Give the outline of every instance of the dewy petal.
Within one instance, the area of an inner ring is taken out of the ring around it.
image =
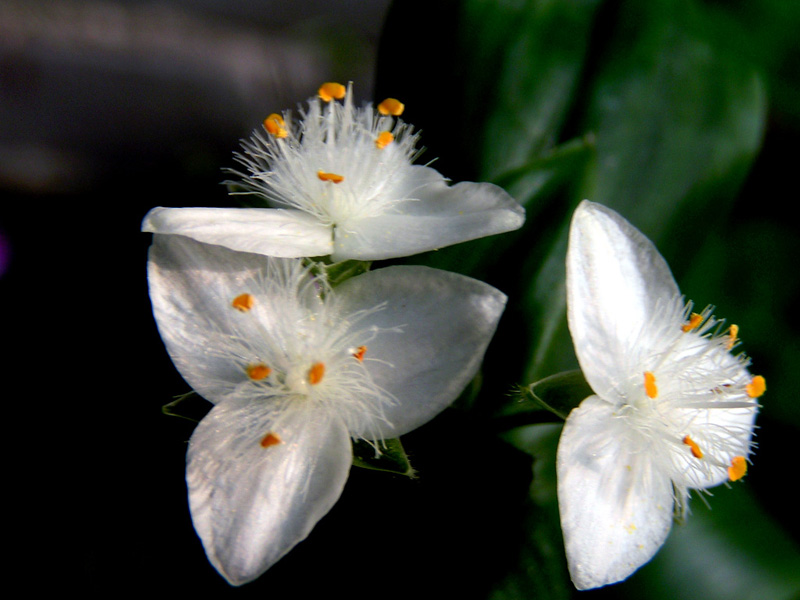
[[[159,331],[169,353],[178,370],[194,390],[215,404],[242,380],[242,371],[231,359],[230,338],[236,331],[240,335],[257,324],[231,307],[234,290],[249,291],[241,289],[241,282],[255,280],[262,274],[265,258],[259,255],[233,252],[218,246],[202,244],[184,236],[155,234],[149,254],[148,273],[150,297]],[[263,335],[254,329],[252,336]]]
[[[651,354],[661,341],[647,334],[651,331],[657,331],[663,319],[675,316],[675,304],[680,298],[679,289],[666,262],[651,242],[621,216],[599,204],[583,201],[576,209],[571,224],[566,266],[567,273],[566,284],[569,327],[580,365],[587,380],[595,392],[602,397],[610,399],[619,380],[631,375],[630,367],[636,364],[636,356]]]
[[[360,324],[385,328],[400,327],[402,333],[380,335],[369,344],[364,362],[375,383],[392,394],[398,402],[386,408],[387,425],[381,429],[384,437],[395,437],[410,431],[429,420],[456,399],[476,373],[505,306],[506,295],[485,283],[457,274],[419,266],[395,266],[372,271],[349,280],[335,289],[344,313],[354,312],[385,302],[384,308],[371,314]],[[369,432],[350,432],[359,436]]]
[[[383,214],[364,217],[350,222],[346,228],[338,227],[335,234],[333,260],[341,260],[356,258],[364,260],[378,260],[405,256],[436,249],[478,238],[519,229],[525,221],[524,209],[503,189],[488,183],[463,182],[449,187],[443,177],[429,167],[414,167],[416,176],[431,172],[436,176],[422,177],[430,182],[407,192],[409,196],[399,195],[398,202]],[[401,189],[394,192],[400,195]]]
[[[613,406],[596,396],[591,396],[569,414],[560,438],[557,457],[558,500],[567,557],[572,581],[578,589],[590,589],[623,580],[653,557],[668,535],[673,517],[673,502],[672,487],[669,477],[653,466],[646,446],[630,435],[624,420],[615,415]]]
[[[178,234],[204,243],[222,246],[238,251],[256,253],[272,256],[292,258],[329,255],[332,250],[332,230],[313,216],[297,210],[287,209],[231,208],[170,208],[158,207],[153,209],[144,217],[142,231],[163,234]]]
[[[255,579],[307,536],[316,523],[327,513],[340,496],[348,475],[352,458],[351,443],[343,422],[329,412],[305,405],[298,399],[298,405],[285,411],[276,419],[262,403],[227,401],[216,405],[197,427],[191,438],[187,458],[187,479],[190,507],[195,528],[213,565],[232,585],[240,585]],[[273,442],[265,448],[262,440],[271,433]]]

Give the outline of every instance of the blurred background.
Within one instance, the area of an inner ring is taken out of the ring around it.
[[[285,594],[308,598],[331,592],[388,597],[543,598],[800,599],[800,528],[791,491],[800,413],[793,391],[800,389],[798,226],[793,218],[800,125],[800,4],[791,0],[373,0],[244,1],[0,0],[0,299],[3,315],[8,482],[13,548],[8,574],[32,591],[54,587],[98,598],[151,591],[244,597]],[[419,475],[414,480],[354,468],[341,500],[305,541],[253,584],[233,589],[210,567],[192,527],[185,496],[184,455],[194,423],[161,413],[161,407],[188,390],[164,351],[149,306],[145,269],[150,236],[139,232],[141,218],[153,206],[236,206],[221,183],[240,141],[270,113],[297,106],[328,81],[353,81],[358,101],[394,96],[407,103],[404,119],[422,130],[423,159],[454,180],[492,180],[526,204],[528,223],[519,233],[408,259],[485,278],[511,296],[509,307],[487,357],[482,380],[452,409],[402,440]],[[584,197],[612,206],[652,238],[666,256],[686,296],[739,324],[745,350],[768,381],[753,467],[743,484],[715,490],[708,509],[698,497],[655,560],[622,585],[576,593],[567,576],[554,499],[553,461],[559,426],[551,415],[516,406],[509,390],[576,365],[564,318],[563,281],[564,236],[571,210]]]

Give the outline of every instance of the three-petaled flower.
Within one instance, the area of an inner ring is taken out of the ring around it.
[[[423,267],[388,267],[353,277],[332,289],[323,275],[316,275],[298,259],[273,258],[233,251],[175,235],[156,235],[150,253],[148,271],[151,298],[158,327],[174,364],[192,388],[215,405],[194,431],[189,445],[186,476],[193,522],[211,563],[232,584],[239,585],[255,579],[304,538],[340,497],[352,460],[351,437],[372,441],[379,449],[381,440],[399,436],[430,420],[457,397],[476,372],[505,305],[505,295],[487,284],[456,274]]]
[[[727,329],[706,310],[695,314],[683,299],[666,262],[650,241],[618,214],[599,205],[583,201],[572,218],[567,259],[567,299],[569,327],[580,366],[594,393],[569,414],[560,439],[557,458],[558,500],[571,578],[578,589],[589,589],[622,580],[648,561],[665,541],[675,512],[684,513],[691,489],[702,489],[741,478],[746,470],[758,398],[765,390],[764,378],[748,374],[746,358],[731,352],[738,339],[738,327],[732,325]]]
[[[418,154],[416,134],[396,116],[402,113],[403,104],[389,98],[376,107],[354,108],[351,91],[338,84],[325,84],[296,123],[289,112],[269,115],[261,131],[254,132],[250,140],[243,142],[243,154],[237,156],[248,173],[241,174],[240,192],[254,194],[267,202],[269,208],[154,208],[144,219],[143,231],[165,234],[180,234],[204,242],[242,251],[281,257],[331,256],[334,261],[349,259],[376,260],[406,256],[494,234],[518,229],[524,222],[524,209],[502,189],[489,183],[464,182],[451,186],[434,168],[411,164]]]

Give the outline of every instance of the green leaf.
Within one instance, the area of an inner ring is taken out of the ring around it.
[[[390,439],[379,442],[370,442],[359,440],[353,442],[353,466],[374,470],[394,473],[414,478],[415,472],[399,439]]]
[[[587,87],[585,130],[594,132],[594,154],[570,203],[570,209],[585,197],[615,209],[653,240],[677,273],[697,249],[686,239],[701,239],[734,198],[760,147],[765,115],[765,98],[759,73],[745,61],[735,60],[715,46],[708,21],[695,11],[690,0],[654,0],[650,2],[627,0],[616,11],[605,51],[599,54],[596,73]],[[565,212],[558,237],[547,241],[548,250],[535,249],[531,261],[539,268],[531,271],[523,312],[533,338],[525,375],[532,380],[546,373],[575,366],[565,321],[564,261],[570,212]]]

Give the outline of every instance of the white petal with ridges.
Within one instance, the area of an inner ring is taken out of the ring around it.
[[[436,181],[408,191],[408,195],[399,195],[403,190],[392,190],[400,200],[383,214],[355,219],[336,229],[333,260],[357,259],[366,260],[378,260],[411,255],[491,235],[512,231],[521,227],[525,218],[524,209],[500,187],[486,183],[463,182],[449,187],[443,178],[430,168],[416,167],[437,174]]]
[[[557,457],[558,497],[561,521],[571,578],[577,589],[590,589],[623,580],[653,557],[668,535],[673,517],[673,502],[672,487],[669,477],[653,466],[647,445],[628,430],[626,421],[614,414],[614,407],[597,396],[591,396],[570,413],[560,438]]]
[[[602,397],[609,399],[617,394],[616,390],[621,381],[632,375],[640,376],[631,368],[640,364],[638,357],[654,353],[663,343],[656,334],[665,320],[674,323],[677,311],[682,310],[679,289],[666,262],[651,242],[617,213],[598,204],[584,201],[576,209],[571,224],[567,257],[567,302],[569,327],[580,365],[587,380],[595,392]]]
[[[368,345],[364,363],[376,384],[392,393],[397,402],[385,409],[388,424],[382,428],[385,438],[401,435],[428,421],[455,400],[476,373],[505,306],[506,296],[487,284],[461,275],[420,266],[398,266],[375,270],[347,281],[335,289],[344,312],[353,312],[385,302],[384,308],[371,314],[363,324],[385,328],[400,327],[401,333],[385,332]],[[352,432],[356,435],[369,432]]]
[[[321,223],[314,217],[298,210],[286,209],[234,208],[170,208],[158,207],[151,210],[143,220],[142,231],[163,234],[182,235],[204,243],[222,246],[238,251],[288,258],[324,256],[332,252],[332,228]]]
[[[200,422],[191,439],[187,457],[187,481],[193,522],[211,563],[232,585],[240,585],[255,579],[307,536],[314,526],[338,500],[348,475],[352,458],[351,443],[343,423],[329,412],[302,405],[303,399],[298,399],[299,405],[286,410],[277,421],[263,403],[227,401],[219,404]],[[276,434],[281,441],[264,448],[260,441],[269,433]]]

